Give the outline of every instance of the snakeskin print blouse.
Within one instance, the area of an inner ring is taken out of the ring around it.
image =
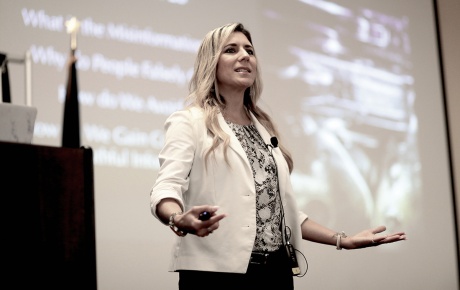
[[[227,123],[241,144],[251,165],[255,184],[256,196],[256,222],[257,228],[256,233],[256,237],[253,250],[258,252],[267,251],[271,252],[279,249],[282,244],[281,227],[281,205],[279,192],[277,168],[270,147],[265,144],[262,138],[254,125],[239,125],[226,120]]]

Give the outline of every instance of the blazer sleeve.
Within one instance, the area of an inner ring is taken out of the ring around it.
[[[164,125],[165,131],[165,142],[163,147],[159,154],[160,167],[157,178],[150,192],[150,205],[152,214],[158,219],[156,212],[156,206],[163,198],[175,198],[184,210],[183,193],[188,189],[189,183],[189,174],[193,163],[196,145],[196,140],[195,131],[193,127],[193,121],[190,111],[185,110],[173,113],[166,121]]]

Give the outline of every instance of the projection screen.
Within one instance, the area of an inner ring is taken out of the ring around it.
[[[274,117],[281,133],[280,139],[292,153],[295,167],[292,180],[300,208],[313,219],[335,230],[351,234],[383,224],[387,226],[387,232],[406,231],[409,239],[401,243],[353,251],[337,251],[335,247],[315,244],[305,241],[299,249],[306,258],[300,263],[308,266],[308,271],[302,278],[295,278],[296,289],[458,289],[458,280],[451,192],[439,64],[432,1],[425,0],[389,1],[370,0],[330,1],[315,0],[253,1],[147,0],[125,1],[0,1],[0,51],[9,57],[22,59],[28,52],[32,65],[32,105],[38,109],[32,144],[60,147],[70,44],[65,22],[75,16],[81,23],[77,38],[77,64],[82,144],[94,150],[96,235],[98,288],[102,290],[149,289],[177,289],[177,274],[167,272],[174,233],[151,216],[149,205],[149,191],[155,180],[159,165],[158,154],[163,142],[163,123],[169,114],[182,108],[199,43],[209,30],[229,22],[242,22],[252,33],[264,86],[263,96],[260,105]],[[26,104],[24,64],[8,63],[13,104]]]

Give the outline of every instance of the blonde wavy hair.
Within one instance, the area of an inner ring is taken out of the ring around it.
[[[208,130],[213,137],[213,141],[212,145],[206,153],[205,157],[206,161],[218,146],[223,142],[225,159],[228,164],[227,155],[227,151],[231,137],[223,131],[218,122],[217,116],[225,107],[225,100],[220,96],[216,76],[217,66],[223,47],[233,32],[242,32],[252,45],[252,38],[250,32],[240,23],[230,23],[215,29],[207,33],[200,46],[198,52],[195,62],[193,75],[189,85],[189,94],[186,99],[186,103],[188,107],[196,106],[202,108],[204,112],[205,123]],[[259,71],[259,66],[257,63],[255,81],[250,87],[246,89],[244,96],[244,105],[247,111],[252,113],[267,130],[271,136],[279,136],[278,132],[269,115],[256,105],[261,95],[262,89],[262,83]],[[290,154],[280,142],[279,146],[288,165],[291,173],[293,169],[293,161]]]

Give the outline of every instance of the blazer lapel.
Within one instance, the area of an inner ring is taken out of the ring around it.
[[[250,166],[247,156],[239,141],[231,129],[226,122],[222,114],[220,112],[217,116],[219,124],[223,131],[229,135],[230,136],[230,140],[229,147],[233,150],[245,161],[248,166]]]

